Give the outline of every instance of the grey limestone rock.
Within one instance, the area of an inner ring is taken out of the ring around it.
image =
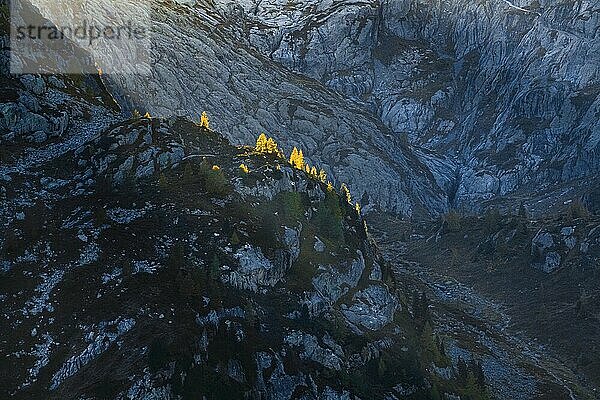
[[[339,268],[335,268],[331,266],[321,266],[322,271],[313,278],[313,285],[317,291],[322,300],[330,303],[334,303],[352,288],[356,287],[362,275],[365,268],[364,259],[362,253],[358,251],[358,258],[348,263],[344,269]]]
[[[325,245],[319,238],[315,236],[314,250],[318,252],[322,252],[325,251]]]
[[[552,234],[546,231],[541,231],[536,234],[532,240],[532,246],[531,253],[534,258],[533,266],[538,269],[546,273],[551,273],[560,268],[562,258],[559,252],[558,245],[555,241]]]
[[[342,306],[342,312],[349,323],[364,330],[378,330],[392,321],[395,312],[398,306],[398,302],[391,294],[385,286],[381,285],[372,285],[356,293],[353,297],[353,303],[349,306]]]
[[[343,361],[330,348],[324,348],[320,346],[318,340],[315,336],[299,331],[294,331],[286,336],[285,343],[291,346],[301,347],[302,349],[301,357],[317,362],[327,368],[337,370],[341,370]]]

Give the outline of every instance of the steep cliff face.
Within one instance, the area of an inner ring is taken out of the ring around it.
[[[421,132],[413,130],[416,142],[440,150],[455,152],[462,165],[461,178],[456,197],[458,204],[496,195],[502,196],[526,185],[538,190],[555,183],[566,183],[574,179],[596,175],[599,169],[600,102],[599,13],[593,2],[562,1],[521,2],[496,1],[481,3],[470,1],[443,1],[435,3],[415,1],[389,1],[383,7],[385,28],[400,38],[427,42],[438,54],[447,53],[452,61],[449,76],[448,90],[441,90],[449,95],[449,102],[441,109],[430,101],[423,104],[433,112],[429,124]],[[439,126],[453,126],[448,132],[439,132]],[[440,115],[444,108],[450,111],[451,117]]]
[[[362,103],[364,108],[373,111],[396,136],[406,135],[414,145],[435,151],[426,157],[427,164],[444,165],[443,169],[433,168],[437,179],[455,206],[478,209],[483,201],[524,189],[528,192],[542,192],[553,184],[568,184],[574,179],[596,175],[600,167],[598,153],[600,127],[597,117],[600,105],[598,78],[598,12],[591,2],[513,2],[498,0],[483,3],[474,1],[374,1],[297,2],[287,8],[283,17],[273,11],[275,2],[244,3],[246,37],[256,48],[287,67],[318,79],[330,87]]]

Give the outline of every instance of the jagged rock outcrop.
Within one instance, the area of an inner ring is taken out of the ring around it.
[[[571,262],[570,258],[577,253],[581,258],[582,269],[589,261],[589,253],[595,253],[592,249],[597,243],[598,227],[585,224],[586,220],[577,220],[573,225],[546,227],[540,229],[533,237],[531,241],[531,254],[533,267],[539,269],[548,274],[552,273]]]
[[[234,257],[240,265],[232,271],[228,271],[223,277],[223,281],[239,289],[251,290],[255,292],[265,291],[265,287],[274,287],[285,277],[288,270],[297,259],[300,254],[300,239],[301,229],[298,230],[285,227],[282,237],[282,242],[283,248],[276,250],[275,260],[271,261],[265,257],[260,248],[255,248],[250,245],[243,247],[234,254]]]
[[[553,236],[547,232],[539,232],[532,240],[532,248],[531,252],[533,257],[539,261],[534,265],[538,268],[547,273],[550,273],[561,267],[561,256],[556,250]]]
[[[291,346],[302,348],[301,357],[304,359],[309,359],[318,363],[329,369],[341,370],[343,362],[338,355],[331,348],[324,348],[320,346],[318,340],[315,336],[298,331],[294,331],[285,337],[285,342]],[[331,342],[328,344],[339,352],[341,349],[335,342]],[[343,356],[343,352],[339,355]]]
[[[97,328],[99,332],[97,333],[90,331],[86,338],[90,343],[81,353],[68,359],[57,372],[53,375],[50,390],[55,389],[66,379],[79,372],[79,370],[99,356],[109,348],[112,343],[135,326],[135,319],[121,319],[121,320],[105,322],[105,321],[99,323]]]
[[[380,8],[379,1],[373,0],[349,1],[328,1],[306,0],[285,6],[283,1],[259,1],[237,2],[229,0],[216,0],[214,5],[224,17],[234,22],[234,33],[275,61],[294,71],[301,72],[312,78],[320,80],[329,87],[357,99],[372,92],[375,79],[372,66],[372,52],[377,40]]]

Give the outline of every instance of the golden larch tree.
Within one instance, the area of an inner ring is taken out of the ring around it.
[[[304,161],[303,157],[302,150],[299,151],[296,147],[294,147],[291,154],[289,161],[292,166],[297,169],[303,170],[304,168]]]
[[[266,152],[267,146],[267,138],[265,134],[261,133],[257,139],[255,148],[255,152],[262,153]]]
[[[326,173],[322,168],[319,172],[318,178],[322,183],[326,183],[327,181],[327,175]]]
[[[289,159],[290,166],[291,165],[295,167],[295,163],[298,157],[299,153],[298,154],[298,149],[294,146]]]
[[[273,138],[268,138],[267,142],[266,143],[266,153],[271,154],[277,154],[278,152],[278,146],[276,142],[275,142]]]
[[[344,183],[342,183],[341,188],[341,192],[344,197],[349,204],[352,204],[352,199],[351,194],[346,184]]]
[[[210,129],[210,124],[208,115],[206,111],[203,111],[201,115],[200,122],[200,126],[207,129]]]

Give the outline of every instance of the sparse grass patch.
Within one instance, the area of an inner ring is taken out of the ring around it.
[[[305,206],[305,200],[301,194],[297,192],[280,192],[274,197],[273,204],[274,208],[281,218],[282,222],[294,225],[300,220],[304,218]]]
[[[442,217],[442,221],[447,232],[459,232],[462,228],[462,221],[463,217],[459,212],[455,210],[451,210],[446,214]]]
[[[200,186],[211,196],[222,198],[228,195],[232,190],[231,186],[222,169],[211,164],[203,160],[200,164],[196,164],[189,162],[185,165],[183,174],[182,183],[187,186]]]
[[[343,218],[343,213],[340,204],[340,198],[334,191],[326,191],[325,199],[318,207],[313,219],[315,224],[318,229],[318,233],[320,238],[325,241],[329,248],[335,249],[343,245],[344,241],[344,234],[342,222]]]
[[[572,221],[578,219],[584,219],[584,220],[589,218],[591,214],[587,207],[584,203],[579,200],[576,200],[570,204],[569,208],[567,211],[566,217],[568,221]]]

